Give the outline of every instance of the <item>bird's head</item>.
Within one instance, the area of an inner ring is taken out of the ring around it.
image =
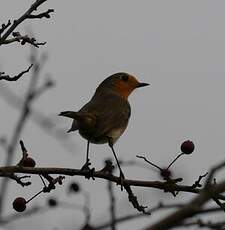
[[[112,75],[107,78],[99,85],[98,89],[105,88],[109,88],[120,95],[126,99],[128,98],[128,97],[134,89],[141,87],[143,87],[149,85],[148,83],[144,83],[140,82],[133,76],[127,73],[120,72]]]

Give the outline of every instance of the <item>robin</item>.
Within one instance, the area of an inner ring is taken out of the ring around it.
[[[89,160],[89,143],[102,144],[107,143],[111,149],[116,160],[118,167],[120,171],[120,175],[121,185],[124,178],[125,178],[121,168],[113,146],[117,139],[122,135],[126,128],[130,117],[131,111],[130,105],[128,101],[128,97],[134,89],[146,86],[150,84],[145,83],[141,83],[133,76],[127,73],[120,72],[112,75],[105,79],[97,88],[94,95],[89,102],[82,107],[78,112],[70,111],[64,111],[58,115],[68,117],[73,119],[72,126],[67,132],[70,132],[78,130],[81,136],[87,140],[87,146],[86,161],[85,166],[90,165]]]

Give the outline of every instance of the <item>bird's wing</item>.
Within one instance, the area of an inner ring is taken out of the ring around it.
[[[120,130],[125,130],[126,127],[130,116],[130,106],[128,101],[121,99],[114,100],[114,98],[110,97],[108,101],[106,98],[105,103],[103,103],[96,113],[97,120],[96,123],[96,129],[94,133],[95,138],[96,137],[103,136],[108,136],[112,130],[117,130],[122,129]]]
[[[127,126],[130,115],[130,110],[127,106],[126,108],[122,108],[116,109],[117,108],[112,108],[101,114],[98,115],[100,116],[97,116],[96,130],[94,134],[95,137],[104,136],[112,137],[109,135],[112,135],[112,132],[117,130],[122,133],[126,128]]]
[[[79,112],[91,113],[92,114],[96,117],[96,122],[94,130],[95,131],[91,133],[94,137],[107,136],[110,132],[111,131],[115,129],[126,128],[130,115],[130,106],[128,101],[123,99],[123,98],[111,92],[112,91],[104,90],[106,91],[97,92],[93,97],[87,104],[83,106]]]

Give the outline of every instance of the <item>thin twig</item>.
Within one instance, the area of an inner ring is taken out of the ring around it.
[[[0,30],[0,37],[1,39],[1,34],[11,25],[11,21],[9,19],[8,21],[5,25],[3,22],[1,29]]]
[[[27,68],[29,69],[27,69],[24,71],[23,71],[20,73],[12,77],[11,77],[8,75],[3,75],[5,74],[4,72],[0,72],[0,80],[12,81],[16,81],[22,77],[26,72],[27,74],[32,67],[34,65],[32,64]]]
[[[136,157],[142,159],[148,163],[161,171],[164,170],[155,164],[149,161],[146,157],[138,155],[136,155]]]
[[[36,0],[23,15],[16,20],[13,21],[12,26],[11,24],[1,37],[0,40],[0,45],[4,44],[5,41],[8,37],[15,29],[18,25],[22,23],[24,20],[29,19],[29,18],[32,14],[32,12],[37,10],[38,7],[42,4],[48,0]],[[46,12],[50,13],[53,12],[52,9],[49,9],[50,11],[51,12],[47,11],[43,13],[42,17],[46,17]],[[40,13],[39,15],[41,15]]]
[[[45,17],[46,18],[50,18],[50,13],[54,12],[54,9],[48,9],[48,10],[42,13],[34,15],[32,14],[28,15],[27,18],[32,19],[36,19],[34,18],[40,19]]]

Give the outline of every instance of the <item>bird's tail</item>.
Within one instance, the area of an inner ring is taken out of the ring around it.
[[[79,125],[79,126],[85,129],[91,129],[95,126],[96,122],[96,116],[91,113],[83,112],[65,111],[62,112],[58,115],[61,116],[62,116],[74,119],[74,120],[73,124],[71,128],[68,132],[76,130],[78,127],[78,123]]]

